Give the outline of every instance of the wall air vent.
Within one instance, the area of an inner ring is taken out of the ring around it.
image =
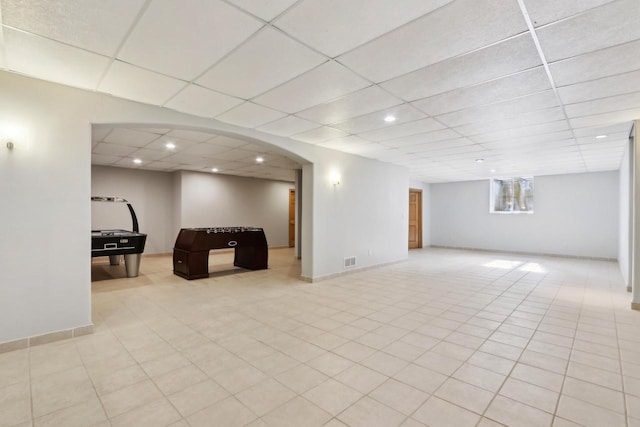
[[[344,258],[344,268],[348,268],[353,267],[356,265],[356,258],[355,256],[353,257]]]

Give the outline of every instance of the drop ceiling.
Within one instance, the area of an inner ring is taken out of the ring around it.
[[[372,0],[116,0],[30,0],[1,0],[0,69],[167,108],[407,167],[413,179],[429,182],[448,182],[511,175],[537,175],[615,170],[620,166],[631,121],[640,118],[640,2],[636,0]],[[94,163],[131,167],[134,156],[142,158],[144,167],[161,170],[211,168],[217,160],[235,174],[259,174],[259,165],[276,179],[288,179],[297,164],[279,153],[273,153],[275,163],[251,164],[257,154],[269,155],[267,146],[215,134],[200,142],[178,136],[180,129],[103,129],[94,138]],[[167,138],[176,138],[178,150],[168,153],[162,145]]]

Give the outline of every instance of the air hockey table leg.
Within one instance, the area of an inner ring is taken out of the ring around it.
[[[112,266],[116,266],[120,265],[120,255],[110,255],[109,257],[111,267]]]
[[[141,254],[140,253],[136,254],[125,254],[124,256],[125,260],[125,264],[126,274],[128,278],[137,277],[139,273],[140,262],[141,258]]]

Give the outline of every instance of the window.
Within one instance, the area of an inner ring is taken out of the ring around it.
[[[533,182],[533,178],[515,177],[517,178],[491,179],[490,212],[495,213],[533,213],[533,190],[534,186]]]

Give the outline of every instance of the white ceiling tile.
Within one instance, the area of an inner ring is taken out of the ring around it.
[[[138,149],[135,147],[129,147],[122,145],[114,144],[110,144],[105,142],[101,142],[101,143],[95,146],[92,151],[95,154],[104,154],[110,156],[121,156],[119,157],[128,156]]]
[[[255,158],[255,154],[249,151],[244,150],[240,149],[233,149],[217,154],[214,159],[228,160],[231,161],[253,161]]]
[[[260,96],[254,99],[257,103],[290,113],[295,113],[324,102],[330,101],[344,95],[359,90],[371,84],[343,66],[333,61],[329,61],[310,71]]]
[[[163,135],[157,139],[148,144],[145,145],[144,148],[149,149],[165,151],[172,153],[179,152],[198,143],[196,142],[182,139],[167,135]],[[169,143],[175,144],[175,149],[170,149],[165,146]]]
[[[565,118],[563,111],[560,107],[555,107],[547,109],[518,115],[510,118],[484,123],[473,123],[457,127],[456,131],[466,136],[471,136],[479,134],[484,134],[496,131],[516,128],[527,127],[533,125],[557,121]]]
[[[200,168],[207,167],[211,160],[210,158],[205,158],[201,156],[191,155],[181,152],[182,153],[177,153],[164,158],[162,161],[164,162],[175,163],[183,165],[189,165]]]
[[[456,139],[430,142],[426,143],[413,145],[406,147],[402,147],[400,148],[406,152],[413,153],[422,153],[439,150],[455,148],[456,147],[464,147],[473,145],[477,145],[474,142],[466,138],[458,138]]]
[[[316,144],[324,142],[329,140],[344,137],[348,134],[340,130],[324,126],[319,128],[303,132],[292,136],[292,138],[301,141]]]
[[[308,0],[299,3],[280,18],[275,21],[275,25],[302,41],[331,57],[339,55],[442,6],[452,0],[398,0],[391,2],[384,0]]]
[[[125,157],[115,163],[114,165],[122,167],[138,169],[143,167],[152,162],[150,162],[134,163],[133,158],[131,157]]]
[[[437,116],[436,119],[449,127],[453,127],[469,123],[494,121],[514,116],[520,114],[557,106],[558,102],[555,93],[551,90],[546,91],[502,102],[479,106]]]
[[[216,117],[218,120],[240,126],[251,128],[260,126],[286,116],[286,114],[251,102],[246,102],[232,109],[223,114]]]
[[[402,124],[393,125],[380,129],[362,133],[359,136],[372,141],[380,141],[398,138],[443,129],[445,126],[431,118],[425,118],[423,119],[417,120]]]
[[[211,144],[206,142],[201,142],[200,144],[196,144],[184,150],[185,153],[192,156],[215,157],[219,154],[229,150],[229,147]]]
[[[640,69],[640,55],[635,54],[640,50],[640,40],[636,41],[582,55],[572,58],[556,62],[550,64],[550,69],[555,82],[557,86],[562,86],[587,81]]]
[[[109,62],[108,58],[44,38],[8,28],[4,28],[4,44],[7,66],[9,70],[18,72],[30,76],[76,87],[94,90]]]
[[[159,138],[161,136],[151,133],[145,132],[141,130],[137,130],[122,128],[114,128],[104,139],[104,141],[109,143],[132,147],[142,147]]]
[[[186,86],[185,82],[148,71],[116,60],[111,66],[105,77],[98,88],[99,91],[109,93],[124,98],[146,103],[157,105],[161,105],[174,95],[181,89]]]
[[[570,119],[569,121],[572,127],[575,128],[599,126],[612,125],[625,123],[629,123],[640,117],[640,108],[635,108],[637,109],[626,110],[580,117]]]
[[[113,56],[143,5],[145,0],[111,0],[107,2],[100,0],[71,0],[65,1],[31,0],[26,5],[24,0],[2,0],[2,23],[6,25],[37,34],[71,45],[109,56]]]
[[[640,109],[640,92],[635,92],[633,93],[593,100],[567,105],[565,105],[565,110],[569,118],[573,118],[578,117],[606,113],[614,111],[625,110],[637,108]]]
[[[483,1],[471,0],[458,0],[377,39],[340,57],[339,61],[359,73],[376,82],[381,82],[452,57],[463,54],[526,31],[527,27],[517,2],[513,0],[487,0]]]
[[[625,149],[628,143],[627,139],[620,141],[613,141],[584,144],[579,145],[580,150],[584,153],[598,151],[601,155],[607,152],[615,152],[621,154]]]
[[[230,137],[225,135],[221,135],[210,141],[206,141],[215,145],[226,146],[230,148],[239,148],[246,145],[250,142],[239,137],[238,138]]]
[[[537,27],[562,19],[581,13],[595,7],[614,1],[615,0],[586,0],[568,1],[546,0],[525,0],[527,11],[535,27]]]
[[[501,77],[541,65],[541,60],[531,36],[527,33],[467,54],[448,59],[382,83],[381,86],[405,100],[411,101]]]
[[[165,128],[144,128],[146,132],[155,133],[159,135],[163,135],[166,134],[171,131],[171,129]]]
[[[270,21],[295,3],[298,0],[228,0],[228,1],[266,21]]]
[[[95,141],[101,141],[112,131],[111,127],[92,126],[92,140]]]
[[[526,138],[531,136],[551,134],[569,129],[568,122],[564,119],[553,122],[528,126],[517,128],[491,131],[486,133],[475,135],[471,139],[477,142],[480,143],[509,139]]]
[[[155,0],[149,5],[118,54],[118,58],[130,63],[165,74],[187,80],[192,80],[250,36],[263,25],[260,21],[219,0],[182,0],[178,8],[173,0]]]
[[[288,136],[319,127],[319,124],[302,119],[292,115],[287,116],[270,123],[261,126],[257,129],[271,134],[283,136]]]
[[[470,87],[459,89],[413,102],[413,105],[430,115],[436,115],[471,107],[502,101],[550,89],[551,85],[543,68],[539,67],[534,69]]]
[[[91,163],[93,164],[104,165],[110,165],[115,163],[121,159],[123,157],[114,155],[102,154],[93,153],[91,157]]]
[[[405,103],[396,106],[360,116],[332,125],[334,127],[349,133],[361,133],[374,130],[392,128],[404,123],[415,121],[427,117],[424,113],[411,105]],[[383,119],[388,116],[396,117],[394,122],[387,122]]]
[[[167,157],[173,153],[169,152],[160,150],[155,150],[143,148],[138,150],[131,154],[131,156],[141,159],[145,162],[157,161]]]
[[[179,164],[160,161],[154,161],[156,162],[151,162],[144,165],[143,167],[144,169],[164,171],[171,171],[179,169]]]
[[[219,93],[194,85],[189,85],[164,105],[167,107],[179,111],[203,117],[214,117],[242,103],[241,99]]]
[[[612,96],[619,95],[636,91],[640,88],[640,70],[628,73],[626,73],[591,81],[562,87],[558,88],[559,94],[564,103],[568,104]]]
[[[628,141],[629,132],[627,129],[626,131],[615,133],[611,133],[599,134],[602,135],[606,135],[606,138],[596,138],[596,136],[588,136],[576,137],[576,141],[581,145],[602,144],[606,144],[609,142],[617,143],[622,142],[627,145]]]
[[[327,125],[343,121],[358,116],[360,116],[402,104],[401,100],[381,89],[377,85],[373,85],[366,88],[350,94],[328,103],[322,104],[300,112],[295,115],[319,123]]]
[[[622,123],[606,126],[587,127],[579,128],[574,129],[574,133],[577,138],[584,137],[593,137],[599,135],[604,135],[620,133],[624,133],[629,134],[631,127],[631,123],[629,122]]]
[[[212,133],[207,132],[203,132],[185,129],[174,129],[166,134],[167,137],[181,139],[198,142],[203,142],[213,138],[217,137],[217,135]]]
[[[637,23],[637,18],[640,14],[640,3],[636,0],[618,0],[565,20],[540,28],[536,31],[543,51],[548,61],[551,62],[595,51],[630,41],[640,39],[640,27]]]
[[[201,85],[245,99],[249,99],[267,91],[325,62],[327,58],[315,52],[279,31],[269,27],[265,27],[245,43],[226,57],[196,81]]]
[[[460,138],[460,134],[450,129],[443,129],[437,131],[413,135],[389,140],[382,141],[381,144],[390,147],[403,147],[440,141]]]
[[[571,130],[563,130],[563,131],[540,134],[523,136],[521,135],[499,140],[491,140],[482,135],[474,136],[472,139],[477,142],[481,143],[486,147],[492,149],[498,149],[505,150],[511,147],[516,148],[526,145],[560,141],[573,138],[573,134]]]

